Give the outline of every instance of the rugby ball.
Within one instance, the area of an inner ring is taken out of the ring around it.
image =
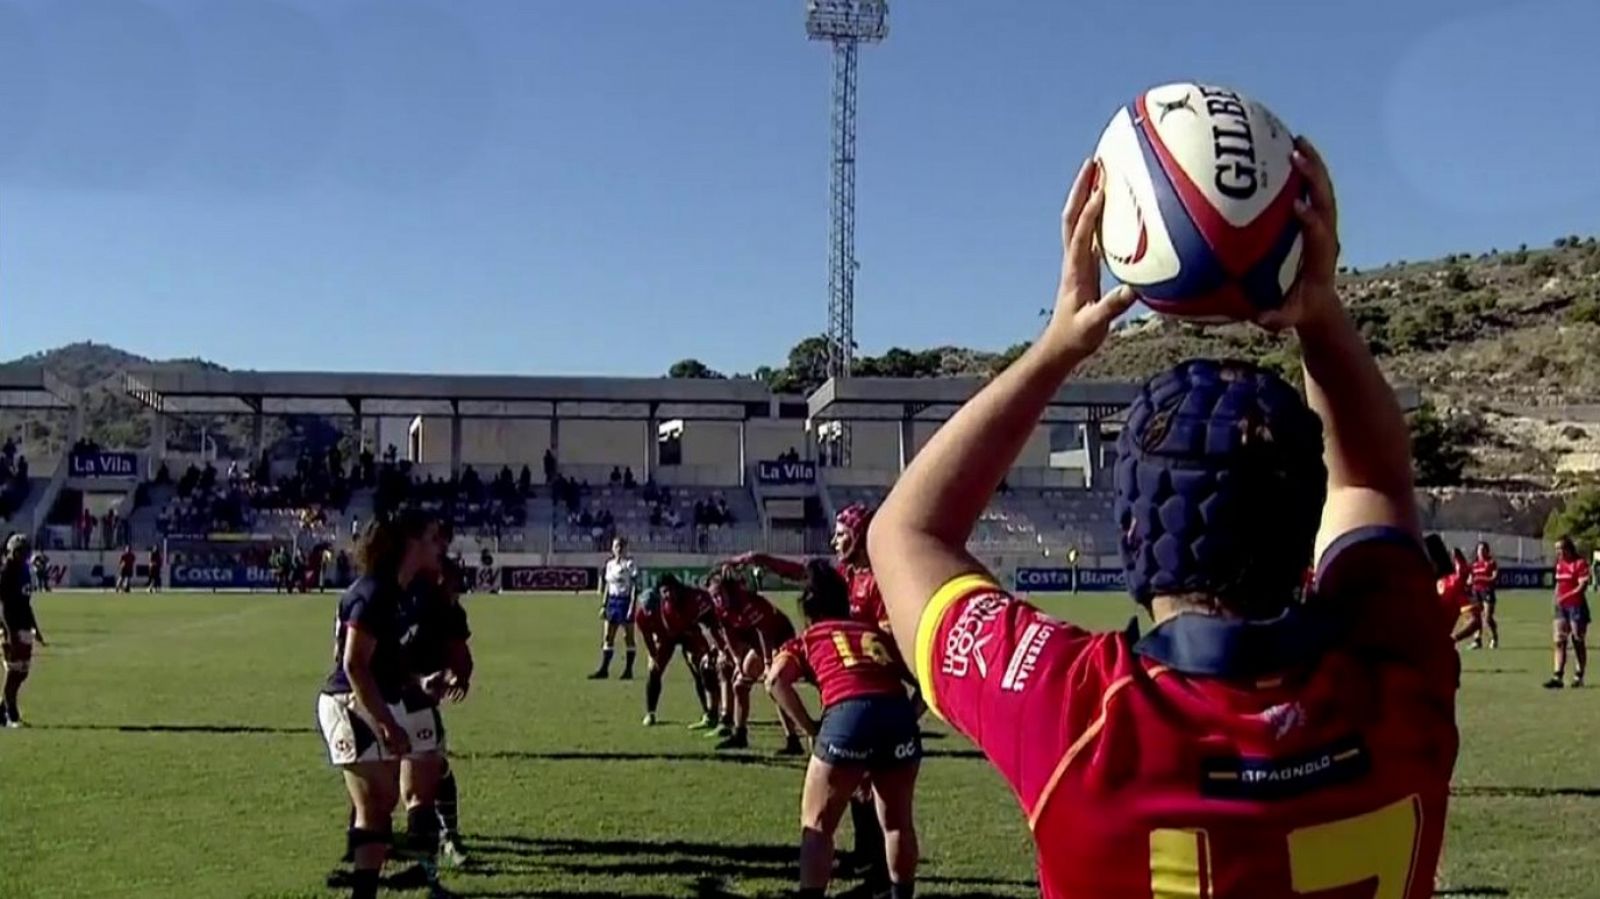
[[[1299,273],[1302,235],[1292,204],[1305,192],[1304,179],[1291,163],[1294,135],[1267,107],[1231,89],[1181,82],[1152,88],[1118,111],[1101,136],[1096,152],[1106,203],[1098,235],[1100,252],[1113,276],[1136,291],[1153,311],[1190,320],[1215,322],[1245,320],[1280,306]]]

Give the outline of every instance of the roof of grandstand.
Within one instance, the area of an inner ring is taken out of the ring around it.
[[[150,369],[128,372],[124,383],[127,393],[154,410],[174,414],[299,414],[405,416],[459,416],[470,418],[646,419],[741,420],[753,417],[773,417],[773,401],[801,403],[803,398],[774,395],[762,382],[746,379],[699,379],[382,374],[313,372],[199,372]]]
[[[0,370],[0,408],[11,409],[70,409],[77,403],[78,391],[41,367],[8,367]]]

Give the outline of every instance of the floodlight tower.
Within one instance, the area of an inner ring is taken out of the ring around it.
[[[855,172],[858,45],[882,41],[888,34],[887,0],[809,0],[806,25],[809,39],[831,41],[833,48],[832,158],[830,191],[831,209],[829,264],[828,345],[828,375],[833,378],[849,378],[853,359],[853,293],[856,268],[854,240],[855,202]],[[838,464],[849,464],[849,429],[844,427],[837,435]]]

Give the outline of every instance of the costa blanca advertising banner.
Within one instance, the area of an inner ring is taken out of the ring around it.
[[[229,589],[270,589],[275,585],[275,579],[270,569],[261,566],[188,564],[180,563],[172,567],[171,580],[172,587],[185,588]]]
[[[757,472],[758,479],[762,484],[779,486],[810,484],[816,481],[816,463],[805,461],[762,461],[758,463]]]
[[[1126,589],[1125,573],[1120,569],[1096,568],[1081,568],[1076,570],[1069,568],[1018,568],[1014,578],[1015,589],[1020,592],[1053,593],[1070,592],[1075,589],[1080,592],[1118,592]]]
[[[135,453],[113,452],[80,453],[70,455],[70,476],[76,478],[138,478],[138,457]]]
[[[580,592],[597,590],[600,574],[594,567],[566,566],[506,566],[501,569],[504,589],[516,592]]]

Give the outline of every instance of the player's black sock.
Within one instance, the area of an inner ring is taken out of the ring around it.
[[[867,881],[881,881],[887,879],[887,863],[884,836],[872,801],[853,797],[850,802],[850,810],[854,839],[852,861],[856,869]]]
[[[637,652],[635,648],[630,647],[625,650],[625,665],[623,675],[624,678],[632,678]]]
[[[911,880],[891,884],[890,893],[891,899],[914,899],[915,893],[915,880]]]
[[[352,885],[351,899],[377,899],[380,875],[379,869],[358,869],[352,873],[350,881]]]
[[[601,661],[597,672],[604,673],[608,673],[611,662],[614,655],[614,650],[611,646],[602,647],[601,656]]]
[[[662,677],[660,672],[652,670],[647,675],[645,694],[647,713],[652,714],[656,713],[662,690]]]
[[[455,838],[459,836],[458,787],[453,767],[447,767],[438,787],[436,802],[436,808],[444,837]]]

